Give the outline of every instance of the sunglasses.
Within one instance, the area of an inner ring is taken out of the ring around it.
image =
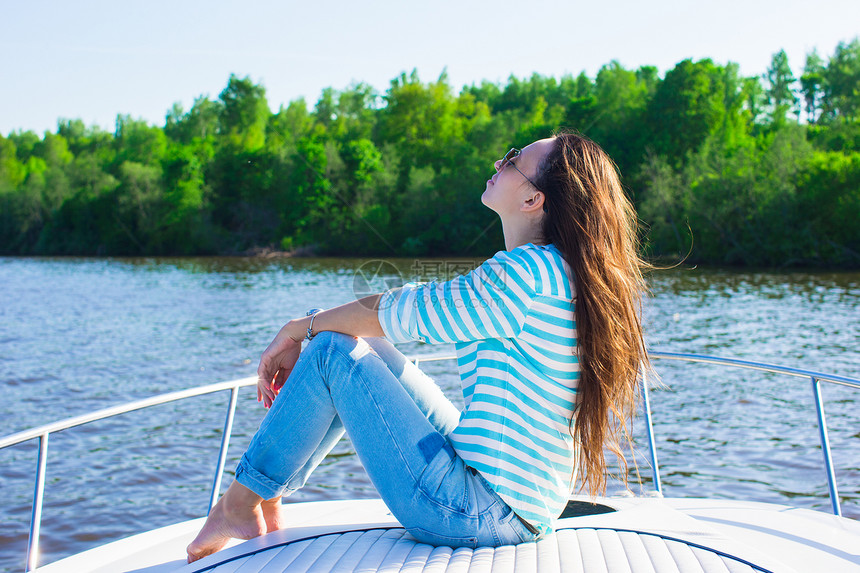
[[[501,172],[508,165],[512,166],[517,171],[534,187],[539,190],[540,190],[534,182],[527,176],[513,163],[513,159],[515,159],[521,155],[522,150],[515,148],[511,148],[503,157],[500,161],[500,165],[496,171]]]

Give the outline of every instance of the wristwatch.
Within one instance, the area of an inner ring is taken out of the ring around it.
[[[313,321],[315,317],[315,314],[323,309],[317,308],[313,308],[307,311],[306,316],[310,316],[311,320],[309,325],[307,329],[305,340],[309,341],[313,339],[316,334],[312,330]]]

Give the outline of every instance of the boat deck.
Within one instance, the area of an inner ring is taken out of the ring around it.
[[[234,542],[221,551],[190,565],[185,563],[185,548],[202,525],[203,519],[192,520],[111,543],[37,569],[39,573],[77,572],[192,573],[202,572],[271,573],[287,571],[316,571],[553,572],[656,573],[843,572],[860,572],[860,522],[818,512],[771,504],[702,499],[602,498],[597,501],[616,510],[606,513],[561,518],[556,533],[538,542],[495,548],[464,548],[434,547],[415,541],[390,514],[381,500],[330,501],[287,504],[288,527],[246,542]],[[580,505],[588,498],[573,498]]]

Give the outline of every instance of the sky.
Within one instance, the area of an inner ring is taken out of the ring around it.
[[[363,80],[383,93],[398,74],[416,69],[423,81],[434,81],[444,69],[454,90],[483,80],[505,83],[510,75],[524,78],[534,73],[558,77],[583,71],[593,78],[601,66],[617,59],[626,69],[655,65],[662,75],[685,58],[710,58],[719,64],[737,62],[743,75],[763,75],[774,53],[784,48],[796,76],[800,75],[807,54],[814,48],[825,58],[832,55],[838,42],[849,42],[860,34],[860,0],[652,0],[554,1],[388,0],[357,2],[312,1],[136,0],[0,0],[0,135],[16,130],[55,131],[59,118],[77,119],[113,132],[117,114],[128,114],[162,127],[167,112],[177,101],[187,110],[199,95],[216,99],[232,73],[264,85],[272,111],[302,96],[312,107],[324,87],[342,89]]]

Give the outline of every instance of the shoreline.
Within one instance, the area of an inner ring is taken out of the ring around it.
[[[292,259],[418,260],[429,260],[450,259],[480,261],[488,259],[492,254],[484,256],[459,254],[410,256],[406,255],[365,255],[335,254],[319,255],[315,247],[299,248],[287,251],[265,247],[256,247],[242,252],[190,255],[168,254],[112,255],[47,254],[7,255],[0,254],[0,260],[59,260],[108,261],[147,260],[153,261],[205,259],[229,259],[239,261],[270,261]],[[653,269],[644,269],[645,276],[656,276],[665,271],[728,270],[736,272],[763,273],[837,273],[841,274],[860,273],[860,266],[822,266],[808,265],[786,266],[752,266],[721,263],[680,260],[669,256],[651,257],[647,262],[657,267]]]

